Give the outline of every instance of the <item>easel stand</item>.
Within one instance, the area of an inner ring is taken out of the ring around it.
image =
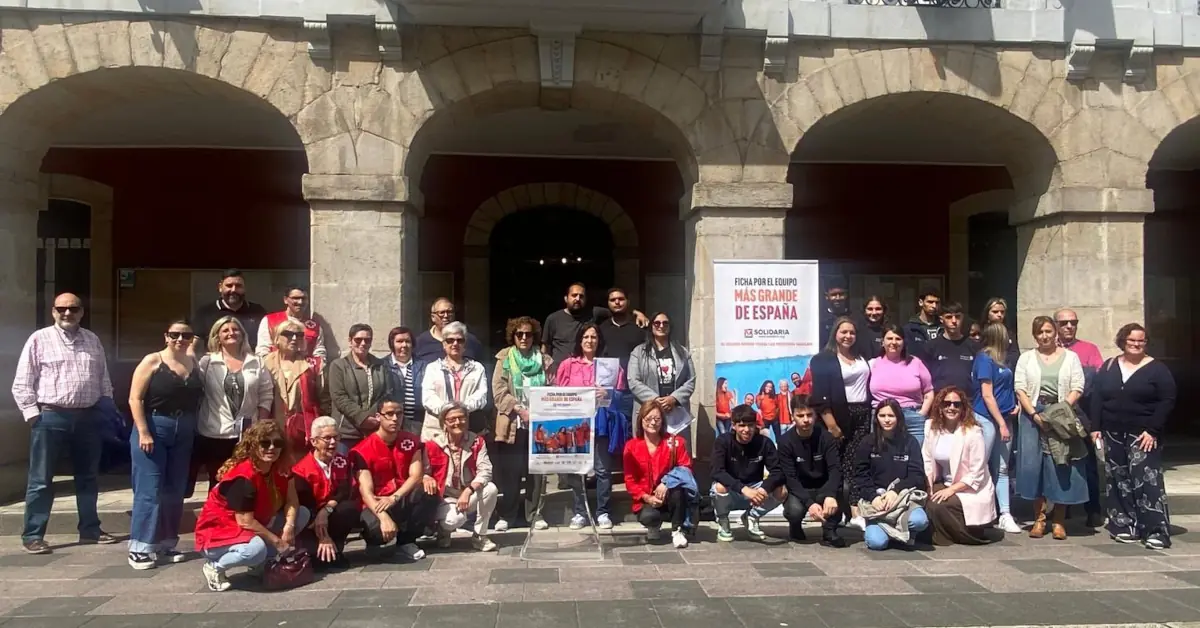
[[[558,529],[536,530],[530,526],[520,552],[520,559],[528,561],[561,562],[586,562],[603,561],[604,553],[599,532],[590,508],[590,501],[586,498],[587,474],[577,475],[584,494],[585,512],[588,526],[580,530]]]

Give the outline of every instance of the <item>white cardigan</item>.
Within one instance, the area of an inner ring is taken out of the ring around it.
[[[425,415],[421,436],[422,440],[430,440],[441,431],[439,415],[443,408],[454,400],[453,390],[447,390],[446,381],[449,372],[443,369],[444,359],[439,359],[427,365],[425,369],[421,386],[422,403],[425,411]],[[474,360],[464,358],[463,377],[459,402],[470,412],[476,412],[487,407],[489,390],[486,372],[482,364]]]
[[[197,428],[199,434],[209,438],[230,439],[239,437],[237,417],[257,419],[259,407],[270,412],[273,403],[274,389],[273,378],[263,365],[261,359],[253,354],[247,354],[243,361],[242,373],[245,387],[242,405],[235,414],[225,393],[224,382],[228,370],[221,353],[208,353],[201,357],[198,364],[202,377],[204,392]]]
[[[1042,373],[1042,365],[1036,348],[1023,353],[1019,358],[1014,373],[1014,390],[1025,393],[1031,403],[1036,404],[1040,393]],[[1074,352],[1063,348],[1064,355],[1058,378],[1058,398],[1060,402],[1065,401],[1068,394],[1073,391],[1083,393],[1085,380],[1080,360]]]

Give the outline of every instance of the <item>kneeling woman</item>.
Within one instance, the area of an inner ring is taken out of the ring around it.
[[[927,510],[934,529],[933,540],[935,545],[984,544],[990,542],[980,535],[978,528],[989,524],[996,518],[995,489],[987,466],[988,459],[983,434],[972,413],[966,410],[966,394],[958,387],[948,386],[937,393],[926,430],[922,453],[925,473],[930,495],[927,504]]]
[[[876,513],[888,513],[898,509],[907,491],[914,489],[924,490],[927,485],[921,448],[916,438],[907,433],[905,414],[897,401],[888,398],[875,411],[874,433],[862,442],[855,453],[856,485],[859,491],[857,498],[872,505]],[[882,526],[867,519],[864,536],[867,547],[873,550],[883,550],[888,548],[891,538]],[[928,527],[929,519],[923,507],[908,506],[907,528],[909,532],[920,532]]]
[[[255,424],[244,433],[232,456],[218,471],[219,482],[210,493],[195,527],[195,546],[206,558],[203,570],[209,589],[213,591],[226,591],[231,585],[226,576],[227,570],[237,567],[258,567],[275,554],[291,551],[295,543],[297,531],[305,528],[310,517],[309,510],[299,506],[297,492],[283,457],[284,435],[275,421],[264,421]]]
[[[360,507],[353,486],[353,476],[348,459],[337,452],[340,439],[336,421],[327,415],[315,419],[312,425],[308,447],[311,451],[294,466],[292,470],[300,505],[316,514],[312,521],[312,526],[302,531],[301,538],[303,547],[315,548],[316,569],[345,568],[349,565],[343,553],[347,537],[359,521]]]
[[[665,519],[670,521],[674,548],[685,548],[688,544],[685,527],[689,501],[689,486],[693,499],[696,493],[695,481],[691,471],[692,463],[686,444],[680,437],[666,434],[662,409],[657,403],[650,401],[641,406],[636,426],[636,437],[626,443],[623,454],[623,472],[627,489],[633,502],[632,508],[641,524],[647,529],[647,536],[651,541],[659,538],[661,526]]]
[[[498,488],[491,482],[493,469],[484,438],[468,431],[468,411],[465,405],[452,401],[439,414],[440,431],[424,443],[425,469],[423,488],[428,495],[441,498],[435,516],[439,548],[450,547],[451,533],[465,524],[469,513],[476,512],[472,544],[478,550],[486,552],[497,550],[496,544],[487,537],[488,526],[498,498]]]

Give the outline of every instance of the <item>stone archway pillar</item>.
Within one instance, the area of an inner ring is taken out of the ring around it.
[[[689,296],[687,318],[688,344],[697,374],[695,391],[692,397],[692,412],[696,419],[692,426],[692,447],[702,456],[710,450],[714,412],[715,361],[713,261],[721,259],[784,259],[785,217],[793,202],[793,185],[785,183],[735,183],[713,184],[699,183],[693,187],[690,206],[684,210],[686,247],[685,274],[687,278],[686,292]]]
[[[19,355],[29,334],[35,330],[37,305],[36,298],[37,220],[41,195],[36,174],[24,181],[17,174],[18,179],[0,184],[0,303],[5,304],[0,310],[0,327],[7,331],[0,335],[0,380],[10,386],[14,378]],[[16,407],[11,394],[6,394],[0,404],[0,451],[0,464],[16,463],[27,459],[29,429]],[[16,486],[4,485],[5,490],[15,490]],[[21,172],[14,166],[13,171]]]
[[[983,213],[996,212],[1006,212],[1014,204],[1014,192],[1010,190],[990,190],[965,197],[951,204],[949,208],[949,273],[947,294],[943,296],[949,300],[955,300],[965,305],[970,304],[969,285],[969,221],[972,216]]]
[[[409,187],[407,178],[401,176],[335,175],[307,174],[303,180],[303,192],[311,207],[311,293],[313,310],[324,322],[330,356],[335,356],[345,349],[345,338],[350,325],[361,322],[369,323],[375,331],[374,353],[386,353],[385,339],[388,330],[404,321],[420,321],[418,258],[419,199]]]
[[[1017,227],[1019,268],[1017,329],[1029,330],[1034,317],[1041,315],[1051,316],[1057,308],[1069,307],[1077,312],[1081,322],[1078,336],[1097,344],[1106,355],[1114,351],[1113,338],[1123,324],[1144,319],[1144,219],[1154,208],[1152,191],[1144,189],[1088,188],[1057,188],[1039,197],[1016,203],[1010,211],[1010,223]]]

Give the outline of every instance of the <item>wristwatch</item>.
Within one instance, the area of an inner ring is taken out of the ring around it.
[[[324,512],[328,515],[332,515],[334,511],[334,506],[328,505],[327,504],[324,508]]]

